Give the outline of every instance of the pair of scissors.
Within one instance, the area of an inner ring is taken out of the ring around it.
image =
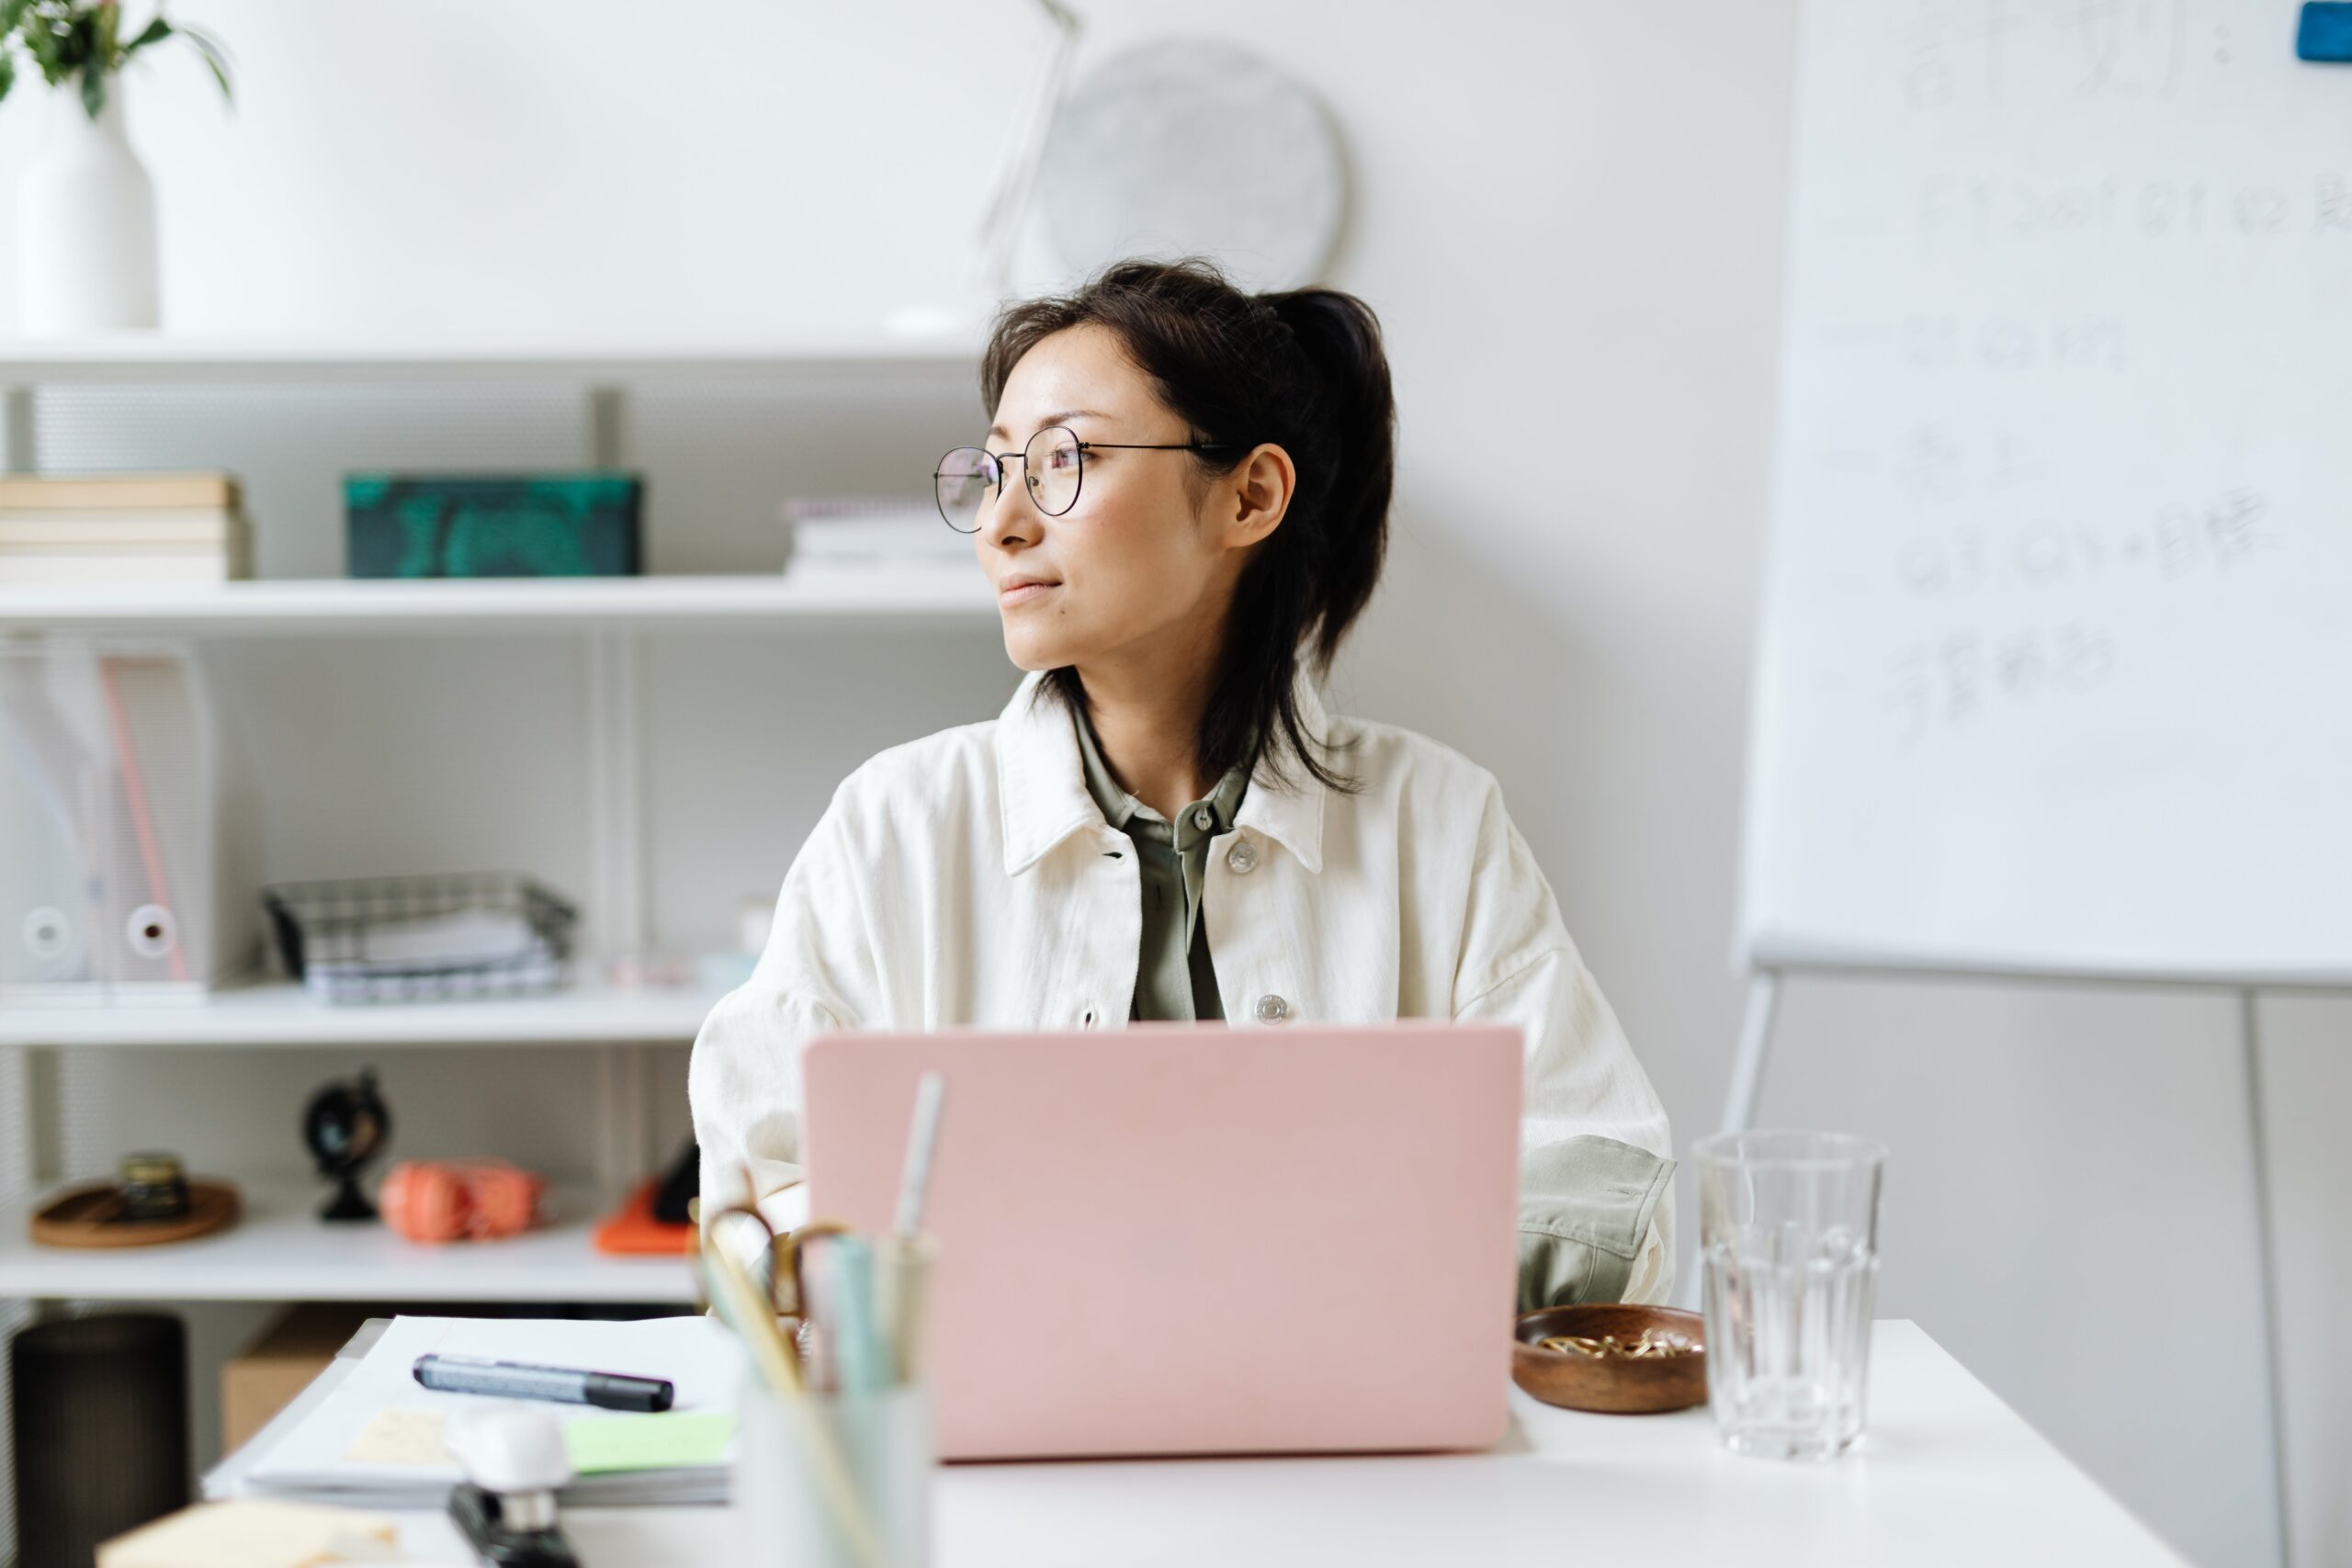
[[[742,1260],[754,1283],[777,1315],[805,1320],[806,1297],[800,1267],[806,1244],[826,1236],[846,1234],[850,1227],[832,1221],[814,1221],[793,1231],[779,1233],[753,1202],[747,1201],[728,1206],[713,1215],[706,1233],[706,1245],[725,1249],[729,1255]],[[744,1172],[746,1192],[753,1190],[748,1168]]]
[[[820,1231],[815,1224],[780,1236],[752,1201],[724,1207],[713,1214],[704,1235],[705,1266],[714,1278],[713,1295],[722,1299],[721,1314],[750,1347],[772,1393],[782,1401],[788,1417],[797,1424],[836,1525],[865,1568],[885,1568],[886,1559],[867,1502],[858,1493],[838,1437],[819,1416],[797,1347],[787,1342],[774,1322],[746,1323],[736,1320],[764,1306],[775,1315],[798,1317],[804,1333],[809,1325],[800,1314],[799,1241]],[[789,1301],[779,1300],[779,1283],[789,1285]],[[747,1168],[743,1191],[755,1191]],[[842,1227],[830,1224],[822,1229],[838,1233]]]

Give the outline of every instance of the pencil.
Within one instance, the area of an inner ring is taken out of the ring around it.
[[[925,1072],[918,1082],[913,1119],[906,1151],[894,1228],[901,1237],[913,1236],[921,1230],[944,1089],[944,1077],[935,1070]]]

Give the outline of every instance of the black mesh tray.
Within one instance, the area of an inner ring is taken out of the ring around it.
[[[450,874],[335,880],[278,885],[263,889],[262,900],[279,958],[287,973],[322,1000],[340,1003],[390,1001],[546,992],[568,985],[576,908],[522,873],[483,872]],[[424,957],[390,963],[368,953],[368,938],[387,925],[469,912],[520,917],[522,938],[508,953],[443,959]]]

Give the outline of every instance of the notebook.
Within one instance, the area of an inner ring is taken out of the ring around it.
[[[715,1319],[698,1315],[623,1322],[398,1316],[341,1385],[253,1464],[244,1483],[254,1495],[388,1509],[440,1507],[463,1473],[440,1443],[445,1423],[458,1412],[492,1403],[482,1396],[428,1391],[413,1379],[413,1363],[425,1353],[505,1359],[668,1379],[676,1389],[671,1412],[636,1416],[565,1404],[535,1404],[562,1424],[576,1478],[559,1496],[571,1506],[723,1504],[733,1454],[735,1392],[745,1373],[737,1343]]]
[[[373,1548],[387,1561],[407,1561],[398,1552],[396,1522],[387,1517],[267,1498],[196,1505],[101,1544],[96,1553],[96,1568],[311,1568],[315,1564],[341,1562]]]

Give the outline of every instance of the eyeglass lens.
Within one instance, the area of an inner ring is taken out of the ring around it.
[[[1076,434],[1065,427],[1049,427],[1035,434],[1020,457],[1023,479],[1035,506],[1046,516],[1066,514],[1077,501],[1082,483],[1083,454]],[[996,457],[978,447],[958,447],[943,457],[935,473],[939,511],[950,527],[961,533],[977,533],[987,507],[995,500],[1003,466]]]

